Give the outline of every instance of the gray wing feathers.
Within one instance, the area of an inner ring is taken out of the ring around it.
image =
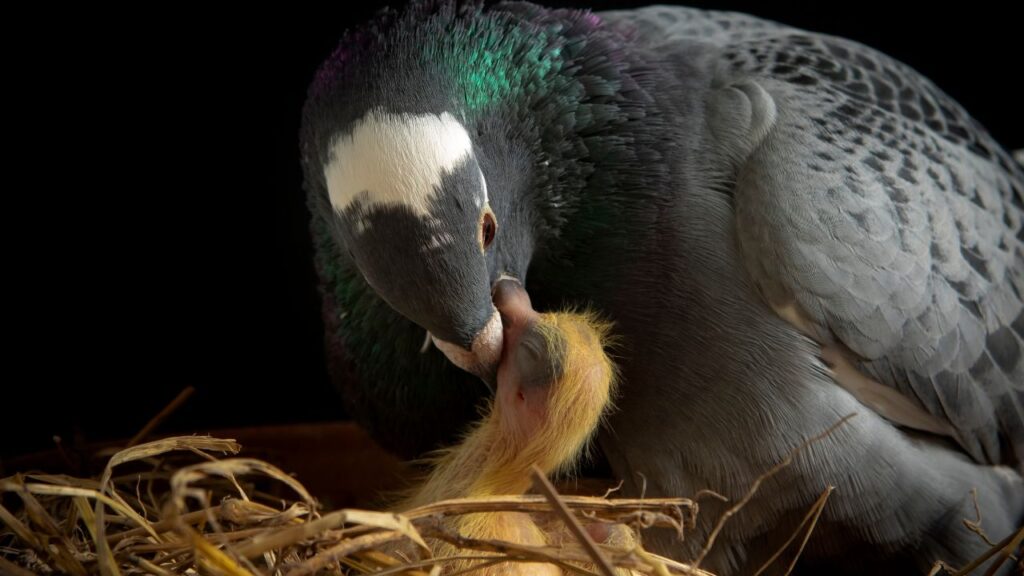
[[[857,43],[801,31],[747,16],[671,7],[653,7],[628,13],[610,13],[610,19],[675,43],[679,50],[693,50],[692,43],[716,46],[715,95],[709,103],[709,122],[724,160],[736,177],[734,195],[739,241],[751,276],[770,302],[796,302],[823,331],[860,356],[862,369],[877,381],[894,387],[958,429],[963,444],[976,460],[989,463],[1024,462],[1024,228],[1022,224],[1024,171],[956,102],[908,67]]]
[[[655,5],[637,9],[599,12],[601,17],[634,32],[638,39],[653,44],[669,44],[684,40],[696,40],[719,44],[765,38],[783,31],[796,31],[796,29],[771,21],[736,12],[710,11],[672,5]]]
[[[893,385],[956,427],[973,458],[995,464],[1022,455],[1021,415],[1022,375],[1020,334],[1012,328],[1021,315],[1022,248],[1021,244],[1020,173],[1003,160],[1004,153],[950,101],[910,72],[875,55],[876,67],[887,78],[903,78],[899,87],[861,71],[872,91],[851,88],[841,78],[855,77],[856,65],[830,57],[825,43],[797,35],[797,44],[781,42],[776,50],[791,50],[790,64],[773,66],[762,81],[781,111],[775,128],[742,169],[735,196],[745,254],[751,257],[757,283],[796,299],[809,314],[863,359],[866,368],[878,381]],[[914,115],[910,104],[901,107],[888,96],[915,102],[934,116]],[[859,46],[841,46],[850,57],[868,63]],[[998,372],[982,368],[994,358]],[[1006,452],[999,438],[1015,444]]]

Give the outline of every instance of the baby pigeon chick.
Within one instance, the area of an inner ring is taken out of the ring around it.
[[[504,346],[498,372],[495,396],[485,417],[470,430],[461,443],[441,453],[429,478],[403,506],[413,507],[445,499],[523,494],[530,488],[532,464],[547,474],[574,466],[612,400],[616,370],[604,351],[609,327],[588,313],[536,313],[520,283],[506,279],[496,286],[494,300],[504,322]],[[467,538],[504,540],[526,545],[545,546],[552,537],[562,539],[561,535],[548,535],[528,514],[515,512],[466,514],[455,519],[451,527]],[[505,563],[486,568],[486,575],[528,574],[557,575],[561,569],[547,564]],[[459,562],[448,566],[452,572],[468,568],[473,562]],[[440,556],[454,554],[453,548],[444,545],[433,551]]]

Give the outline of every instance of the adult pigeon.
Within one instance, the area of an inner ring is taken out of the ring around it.
[[[313,80],[304,110],[301,146],[334,374],[343,384],[354,413],[388,447],[410,454],[435,446],[470,421],[502,354],[502,320],[492,303],[492,285],[506,277],[524,284],[538,310],[590,306],[614,323],[622,382],[616,410],[600,433],[599,447],[629,494],[686,495],[711,488],[735,499],[800,444],[853,413],[857,414],[823,440],[804,449],[726,524],[702,566],[723,575],[753,572],[784,544],[824,489],[835,487],[798,566],[815,574],[923,574],[939,559],[960,567],[990,547],[962,521],[977,519],[994,541],[1013,533],[1024,521],[1024,243],[1024,170],[954,100],[909,67],[860,44],[739,14],[662,6],[603,13],[546,9],[529,3],[469,4],[428,1],[380,14],[372,23],[348,32]],[[647,547],[683,559],[693,558],[724,505],[704,505],[695,538],[654,531],[644,536]]]

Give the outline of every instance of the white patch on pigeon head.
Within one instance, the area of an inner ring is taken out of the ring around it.
[[[329,164],[323,169],[332,207],[340,213],[358,200],[367,213],[376,207],[405,207],[419,217],[430,217],[430,204],[441,184],[443,176],[473,154],[471,140],[465,128],[450,114],[394,114],[373,110],[356,122],[351,132],[338,138],[332,145]],[[365,221],[357,224],[360,229],[365,225]]]

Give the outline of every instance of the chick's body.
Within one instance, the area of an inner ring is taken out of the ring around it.
[[[458,445],[446,450],[437,460],[425,483],[403,504],[404,508],[455,498],[524,494],[531,485],[531,471],[534,464],[545,474],[573,467],[609,405],[614,389],[614,369],[603,348],[608,327],[586,314],[559,313],[535,314],[526,301],[526,307],[510,312],[516,318],[506,322],[508,348],[501,362],[495,398],[489,410]],[[454,519],[451,527],[467,538],[500,540],[542,547],[552,540],[534,521],[529,514],[514,512],[467,514]],[[544,564],[502,563],[484,570],[485,574],[561,574],[556,566]],[[449,564],[449,572],[471,567],[480,561],[462,561]],[[443,556],[456,554],[454,547],[439,544],[434,554]],[[499,303],[499,310],[510,311],[517,303]]]

